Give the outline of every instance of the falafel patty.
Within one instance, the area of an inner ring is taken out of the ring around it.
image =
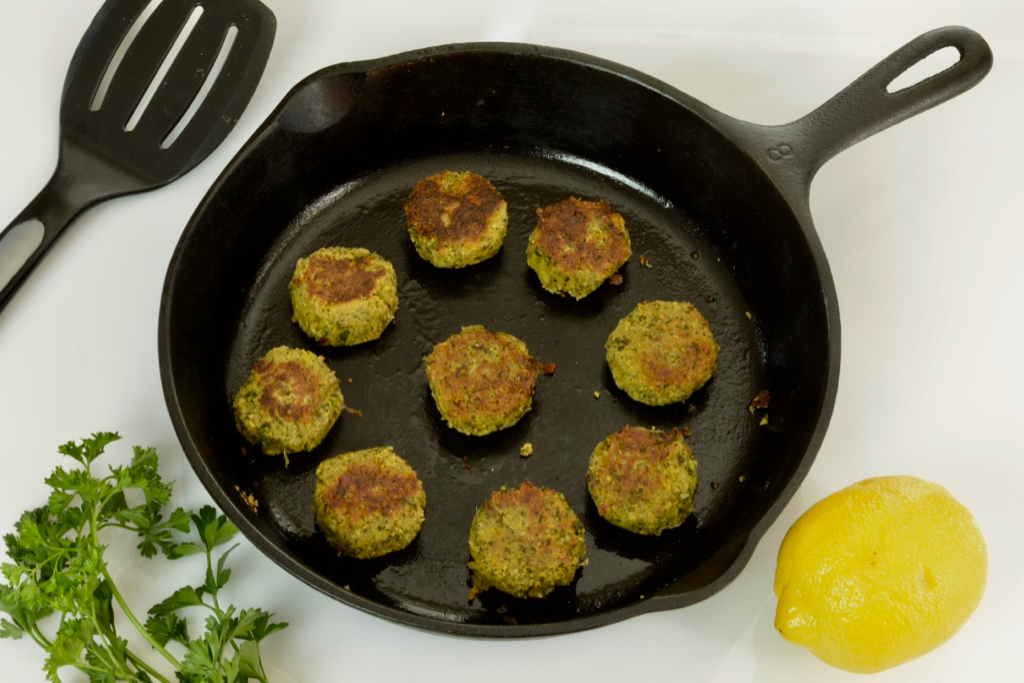
[[[549,488],[538,487],[527,481],[515,489],[502,489],[494,492],[475,514],[470,530],[469,545],[472,559],[469,565],[473,581],[473,594],[492,587],[516,597],[544,597],[556,587],[570,584],[577,571],[585,562],[585,538],[583,526],[563,495]]]
[[[606,359],[617,386],[638,402],[656,406],[685,401],[708,381],[716,369],[719,347],[706,320],[691,302],[654,301],[641,303],[619,322],[606,341]]]
[[[527,245],[527,263],[536,273],[544,290],[561,295],[568,294],[578,300],[593,292],[631,258],[631,244],[624,220],[605,200],[589,201],[571,197],[550,206],[537,209],[538,220]]]
[[[469,326],[435,346],[426,359],[426,373],[431,391],[438,409],[447,424],[461,433],[469,435],[485,435],[514,425],[531,409],[537,376],[541,370],[541,364],[531,356],[525,344],[510,334],[490,331],[479,325]]]
[[[626,426],[600,443],[591,455],[587,475],[588,490],[600,515],[612,524],[632,532],[647,535],[660,535],[663,531],[680,526],[692,512],[698,481],[696,459],[677,428],[667,433],[660,430]]]
[[[266,455],[285,454],[311,450],[321,443],[344,409],[344,400],[337,377],[320,357],[308,351],[280,346],[269,351],[255,363],[247,380],[240,389],[233,403],[236,427],[249,442],[260,446]]]
[[[324,533],[329,543],[342,554],[360,559],[375,558],[407,547],[415,538],[423,525],[426,496],[421,482],[412,467],[388,446],[341,454],[324,461],[317,467],[314,497],[314,511],[317,524]]]
[[[307,335],[323,344],[334,346],[350,346],[378,339],[392,320],[398,307],[397,284],[395,271],[391,263],[374,253],[362,248],[324,247],[298,261],[288,287],[293,308],[293,319]]]
[[[421,180],[414,188],[405,205],[409,234],[418,255],[438,268],[460,268],[481,262],[497,254],[503,243],[507,230],[507,204],[498,190],[486,178],[469,171],[444,171]]]

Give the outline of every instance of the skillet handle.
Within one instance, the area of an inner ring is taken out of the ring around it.
[[[965,27],[949,26],[930,31],[914,39],[869,70],[845,89],[803,118],[786,125],[763,128],[762,143],[768,160],[774,166],[786,165],[806,192],[814,175],[824,163],[843,150],[876,133],[965,92],[982,80],[992,67],[993,57],[989,45],[979,34]],[[955,48],[961,56],[956,63],[943,71],[896,92],[890,92],[886,89],[894,80],[923,59],[946,47]],[[784,164],[791,159],[794,164]]]

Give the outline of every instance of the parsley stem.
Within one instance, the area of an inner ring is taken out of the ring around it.
[[[231,573],[224,565],[230,548],[214,562],[213,548],[231,538],[238,529],[209,505],[192,514],[179,507],[164,521],[161,512],[173,491],[158,475],[155,450],[137,448],[129,467],[110,467],[110,477],[94,478],[91,466],[107,444],[119,438],[115,433],[98,433],[78,444],[70,442],[57,450],[82,465],[77,469],[56,468],[45,481],[54,490],[46,506],[24,512],[15,534],[3,537],[14,564],[5,564],[0,583],[0,611],[14,619],[0,624],[0,638],[15,638],[25,634],[48,654],[44,667],[48,679],[56,680],[59,667],[74,667],[96,681],[145,681],[172,683],[176,677],[157,670],[173,669],[178,679],[235,683],[250,678],[267,683],[257,642],[288,624],[269,624],[270,615],[262,610],[240,610],[218,598]],[[112,579],[99,537],[109,527],[130,531],[143,538],[138,547],[145,558],[156,554],[157,547],[172,559],[199,552],[206,552],[206,580],[201,586],[182,588],[152,609],[153,622],[141,623]],[[185,622],[176,611],[198,605],[213,613],[206,620],[206,634],[195,640],[188,638]],[[162,665],[141,646],[131,650],[113,622],[126,618],[145,641],[171,666]],[[52,615],[58,620],[56,635],[50,638],[36,622]],[[124,493],[137,490],[145,496],[145,504],[132,507]],[[199,541],[174,542],[173,532],[199,534]],[[171,641],[186,647],[183,655],[175,656],[167,649]]]
[[[98,667],[90,665],[89,663],[79,660],[78,662],[72,663],[70,665],[82,672],[88,674],[95,672],[100,675],[109,675],[110,671],[107,669],[102,669]],[[104,680],[97,675],[96,680]]]
[[[154,639],[151,635],[138,620],[127,604],[113,580],[105,564],[100,571],[107,583],[113,596],[125,615],[147,642],[170,663],[177,670],[181,670],[181,663]],[[100,546],[97,534],[99,525],[97,517],[97,509],[93,506],[90,510],[90,533],[93,537],[95,543]]]
[[[52,647],[52,644],[39,629],[37,625],[33,623],[29,626],[23,629],[23,631],[29,634],[35,642],[45,650],[49,651]]]
[[[212,547],[208,547],[206,550],[206,555],[208,574],[209,576],[214,577],[214,585],[216,588],[216,578],[213,572],[212,551]],[[223,613],[220,607],[218,597],[218,590],[210,591],[213,602],[214,610],[218,617],[223,618]]]
[[[122,672],[126,676],[125,680],[133,680],[137,678],[136,671],[143,670],[164,683],[172,683],[168,679],[150,667],[145,662],[126,647],[123,652],[125,660],[121,659],[115,651],[109,637],[104,632],[94,614],[89,614],[89,618],[100,637],[100,645],[107,654],[107,658],[112,669]],[[114,586],[108,577],[108,585]],[[80,662],[79,669],[83,668]],[[130,665],[134,665],[134,671]]]
[[[139,669],[144,671],[154,678],[165,683],[171,683],[170,679],[163,676],[134,653],[127,649],[125,653],[128,659]]]
[[[109,639],[104,633],[94,613],[88,613],[83,616],[91,622],[93,628],[99,639],[98,645],[106,654],[107,663],[113,671],[124,671],[129,674],[131,673],[124,664],[120,662],[118,658],[112,650]],[[94,643],[96,642],[94,637]]]
[[[177,670],[181,670],[181,663],[154,639],[137,619],[134,614],[128,606],[113,581],[107,569],[103,568],[102,573],[108,584],[114,598],[128,619],[150,645],[173,666]]]

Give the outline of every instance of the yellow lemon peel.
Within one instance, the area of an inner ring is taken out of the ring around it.
[[[807,510],[788,531],[779,550],[774,588],[778,601],[775,625],[785,639],[808,648],[814,655],[837,668],[864,673],[882,671],[927,653],[951,638],[974,612],[984,592],[987,572],[987,553],[984,539],[971,513],[942,487],[911,476],[893,476],[868,479],[828,496]]]

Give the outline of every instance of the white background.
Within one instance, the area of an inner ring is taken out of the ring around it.
[[[831,429],[808,477],[736,582],[704,603],[577,634],[525,641],[492,641],[440,636],[385,622],[326,598],[288,575],[244,541],[235,554],[228,598],[238,605],[262,605],[292,626],[264,644],[264,658],[273,681],[563,681],[854,681],[785,641],[773,629],[775,556],[784,532],[802,511],[827,494],[868,476],[905,473],[942,483],[974,512],[989,545],[989,580],[983,603],[961,632],[938,651],[873,678],[879,681],[1021,681],[1024,634],[1024,439],[1020,426],[1024,408],[1024,233],[1021,216],[1024,205],[1024,4],[1018,0],[746,0],[742,2],[668,0],[424,1],[268,0],[280,22],[274,52],[259,90],[239,125],[217,152],[191,174],[162,190],[106,203],[86,213],[60,241],[0,317],[0,531],[9,532],[21,511],[45,501],[44,478],[57,463],[56,445],[101,430],[120,430],[125,440],[112,453],[123,458],[133,443],[158,447],[165,476],[178,481],[176,502],[195,507],[210,501],[182,455],[165,408],[157,367],[157,317],[164,274],[183,225],[221,169],[293,84],[319,67],[448,42],[494,40],[540,43],[595,54],[646,72],[733,116],[761,123],[782,123],[804,115],[915,35],[949,23],[970,26],[988,39],[996,56],[992,73],[974,90],[855,146],[824,166],[812,186],[812,213],[835,277],[842,318],[842,372]],[[100,0],[7,0],[0,25],[0,225],[12,219],[45,183],[55,163],[59,94],[69,60]],[[200,564],[145,561],[114,552],[114,576],[140,611],[179,585],[200,578]],[[2,680],[40,681],[41,654],[31,642],[1,641]]]

